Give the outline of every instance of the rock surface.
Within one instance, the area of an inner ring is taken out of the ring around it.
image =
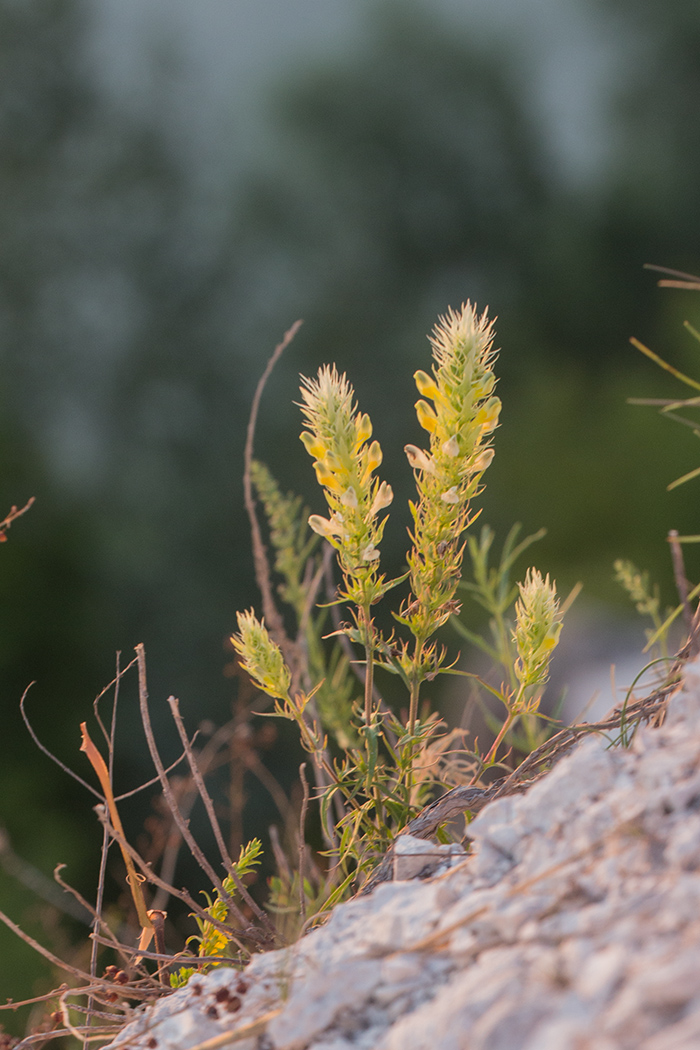
[[[589,738],[523,795],[500,799],[486,806],[469,827],[474,847],[464,859],[449,857],[452,867],[429,878],[390,882],[336,909],[327,924],[288,949],[255,956],[244,975],[224,969],[192,978],[187,986],[146,1009],[110,1045],[110,1050],[186,1050],[211,1040],[212,1048],[234,1042],[244,1050],[584,1050],[696,1050],[700,1045],[700,659],[686,667],[684,686],[671,700],[663,726],[638,730],[630,747],[608,749],[608,740]]]

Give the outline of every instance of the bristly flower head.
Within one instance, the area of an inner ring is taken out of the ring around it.
[[[368,415],[359,413],[354,401],[354,392],[345,375],[340,375],[334,366],[322,366],[316,379],[302,378],[302,411],[307,429],[301,435],[301,440],[314,461],[313,465],[319,482],[323,488],[330,513],[328,518],[312,515],[308,522],[313,530],[328,540],[337,551],[346,582],[347,597],[361,605],[372,602],[382,590],[381,581],[377,578],[378,550],[386,518],[380,521],[378,515],[393,502],[392,487],[373,476],[383,459],[379,441],[371,441],[372,425]]]
[[[491,368],[497,352],[493,348],[493,327],[485,312],[480,318],[468,301],[458,312],[451,310],[439,320],[431,338],[434,362],[431,375],[419,369],[414,376],[417,388],[422,397],[415,405],[419,423],[430,435],[429,451],[408,444],[404,450],[415,473],[419,500],[411,508],[414,521],[413,548],[409,556],[410,577],[413,596],[402,617],[417,638],[427,638],[454,610],[453,596],[461,574],[462,548],[460,537],[470,523],[470,501],[480,490],[480,478],[493,459],[492,438],[498,423],[501,402],[493,393],[497,380]]]
[[[557,597],[555,584],[550,582],[549,575],[544,579],[538,570],[530,568],[523,583],[519,583],[520,597],[516,604],[516,624],[513,635],[518,655],[515,667],[516,675],[522,686],[540,686],[546,683],[552,653],[558,642],[563,618]]]
[[[280,649],[270,637],[263,621],[259,621],[252,610],[237,614],[239,633],[231,636],[231,642],[241,658],[241,662],[253,681],[265,692],[273,698],[284,700],[288,699],[291,682],[291,674]]]

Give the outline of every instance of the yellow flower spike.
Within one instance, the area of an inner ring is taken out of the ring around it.
[[[551,654],[558,642],[563,615],[556,594],[556,588],[547,575],[544,579],[538,570],[530,568],[523,583],[519,583],[520,597],[516,603],[516,624],[513,635],[518,655],[515,667],[516,675],[523,686],[543,686],[547,680]]]
[[[440,399],[440,393],[434,379],[421,369],[414,373],[414,380],[419,393],[423,396],[435,401]]]
[[[302,437],[306,449],[318,453],[313,464],[318,482],[323,487],[330,512],[329,519],[314,516],[310,521],[311,529],[328,539],[338,553],[338,559],[344,579],[345,597],[363,609],[363,630],[369,630],[369,608],[384,592],[384,578],[378,574],[379,546],[384,522],[376,519],[379,510],[389,505],[392,495],[389,487],[382,488],[374,475],[383,458],[380,443],[372,438],[372,423],[367,413],[359,413],[354,400],[354,391],[344,374],[339,374],[335,366],[322,366],[314,379],[301,378],[302,410],[305,425],[308,429]]]
[[[418,421],[421,427],[430,433],[434,433],[437,427],[437,417],[433,409],[429,406],[427,402],[423,400],[419,400],[415,405]]]
[[[280,649],[269,636],[263,620],[258,620],[253,611],[237,612],[239,633],[231,636],[231,642],[239,656],[244,667],[250,676],[260,688],[274,698],[283,700],[288,698],[291,681],[291,675]]]
[[[411,599],[407,604],[404,619],[416,639],[415,653],[411,660],[411,696],[408,727],[413,728],[417,718],[419,689],[429,672],[429,639],[452,611],[464,548],[458,539],[475,518],[469,503],[479,491],[480,475],[491,462],[490,437],[497,424],[501,401],[492,395],[496,380],[491,367],[497,353],[493,346],[493,326],[485,312],[480,316],[468,301],[458,311],[450,310],[438,321],[430,337],[433,361],[431,374],[421,369],[413,374],[417,389],[431,404],[421,401],[415,406],[420,424],[430,434],[429,449],[422,450],[411,444],[404,449],[415,474],[419,500],[410,506],[413,520],[412,547],[408,557]]]

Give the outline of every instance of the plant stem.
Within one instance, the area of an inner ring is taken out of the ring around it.
[[[424,638],[417,638],[414,654],[413,663],[413,670],[411,678],[410,703],[409,710],[409,724],[408,722],[409,734],[412,736],[414,732],[418,714],[418,706],[420,686],[422,681],[422,676],[420,672],[422,653],[425,640]]]
[[[516,716],[510,710],[508,715],[484,761],[484,767],[491,765],[494,761],[499,746],[503,739],[515,720]]]
[[[521,684],[516,695],[507,700],[505,696],[501,697],[507,709],[508,715],[484,761],[483,765],[485,767],[493,763],[499,746],[508,731],[511,727],[522,710],[522,702],[523,694],[525,690],[523,685]]]
[[[373,655],[374,649],[372,627],[368,608],[363,609],[365,633],[365,659],[366,669],[364,687],[364,700],[365,722],[368,730],[371,724],[373,701]]]

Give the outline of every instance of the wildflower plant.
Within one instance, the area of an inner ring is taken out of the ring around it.
[[[361,647],[352,664],[363,687],[363,697],[352,709],[340,750],[328,749],[328,718],[317,714],[316,697],[325,684],[307,668],[305,690],[294,689],[292,672],[284,670],[285,653],[253,612],[238,614],[238,632],[231,641],[255,683],[276,700],[275,713],[297,722],[303,746],[313,755],[325,837],[337,870],[336,884],[347,884],[348,874],[363,875],[439,786],[448,783],[444,727],[437,715],[421,710],[420,685],[454,669],[436,635],[461,607],[456,595],[460,583],[467,531],[479,514],[473,503],[483,488],[483,476],[494,456],[493,441],[502,405],[497,397],[493,324],[469,303],[440,319],[430,339],[433,359],[431,371],[418,370],[414,377],[420,397],[415,406],[418,421],[429,436],[427,448],[406,444],[406,455],[413,470],[417,494],[410,504],[412,522],[406,574],[390,581],[380,570],[380,546],[393,496],[392,487],[377,474],[383,456],[368,415],[360,411],[349,379],[333,366],[323,365],[314,379],[301,379],[302,443],[310,456],[326,501],[327,515],[311,514],[307,524],[335,550],[342,581],[326,605],[348,607],[351,619],[326,634],[326,644]],[[495,764],[502,740],[518,720],[536,715],[563,615],[550,580],[532,569],[521,587],[514,634],[506,641],[509,685],[496,693],[506,705],[506,716],[488,756],[475,758],[470,767],[475,780],[485,766]],[[375,679],[375,668],[400,676],[408,691],[408,714],[401,721],[384,702]],[[392,615],[408,635],[382,633],[373,618],[373,609],[388,592],[408,580],[408,592]],[[266,481],[271,540],[277,551],[275,564],[280,568],[279,535]],[[305,644],[306,660],[320,642]]]
[[[359,414],[354,397],[354,392],[345,375],[339,375],[335,367],[323,366],[315,380],[302,378],[302,413],[307,429],[301,433],[301,441],[312,459],[318,482],[322,486],[329,511],[329,518],[311,514],[308,525],[336,549],[344,586],[338,597],[354,606],[353,615],[355,626],[350,636],[364,647],[366,663],[364,718],[366,727],[372,722],[373,665],[376,642],[371,609],[391,586],[379,572],[379,548],[386,520],[381,514],[394,501],[391,486],[375,477],[375,472],[382,462],[382,452],[378,440],[372,441],[372,425],[368,414]]]
[[[453,599],[460,579],[464,547],[461,537],[476,515],[471,510],[471,500],[480,493],[482,475],[493,459],[492,437],[498,423],[501,402],[493,393],[496,381],[492,366],[496,353],[493,348],[493,328],[485,313],[479,318],[469,304],[458,313],[451,310],[439,322],[431,338],[434,361],[431,375],[419,369],[413,378],[422,397],[415,405],[418,421],[431,437],[429,451],[409,444],[404,449],[414,473],[418,499],[410,504],[413,521],[412,546],[408,559],[411,592],[397,619],[408,627],[415,640],[412,648],[404,644],[400,664],[410,689],[409,731],[415,728],[421,683],[440,668],[444,657],[429,640],[459,607]]]

